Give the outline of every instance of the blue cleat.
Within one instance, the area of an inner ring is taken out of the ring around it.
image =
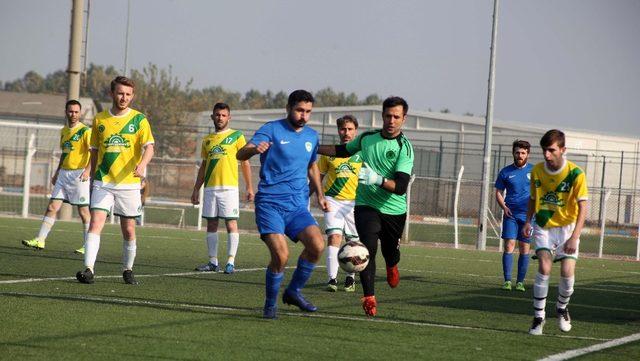
[[[226,274],[230,274],[234,273],[234,265],[230,263],[227,263],[224,269],[224,273]]]
[[[263,309],[263,318],[268,319],[276,319],[277,317],[277,306],[269,306],[265,305]]]
[[[284,304],[294,305],[299,307],[303,311],[309,312],[313,312],[317,311],[317,307],[310,302],[305,299],[300,292],[294,292],[287,289],[283,292],[282,300]]]

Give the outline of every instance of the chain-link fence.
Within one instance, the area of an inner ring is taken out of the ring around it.
[[[406,239],[415,242],[429,242],[456,245],[475,245],[477,238],[481,183],[474,171],[465,172],[460,180],[455,179],[460,169],[451,172],[452,165],[482,160],[479,153],[469,154],[469,149],[459,152],[450,152],[443,150],[416,147],[415,177],[409,191],[409,205],[410,213],[406,231]],[[615,172],[621,179],[635,176],[637,172],[626,165],[637,160],[623,155],[624,159],[603,156],[594,158],[575,156],[569,158],[584,168],[593,167],[598,170],[586,180],[590,186],[589,210],[585,229],[581,238],[581,252],[610,256],[639,257],[640,191],[625,187],[626,181],[618,180],[616,185],[606,180]],[[50,180],[60,157],[58,148],[59,130],[52,126],[35,128],[23,127],[0,127],[0,213],[27,216],[41,216],[45,209],[52,187]],[[197,227],[200,223],[199,210],[189,204],[200,159],[173,159],[165,155],[154,158],[147,170],[147,177],[150,181],[151,196],[146,206],[144,222],[179,227]],[[501,210],[491,196],[487,247],[501,247],[500,231]],[[246,201],[244,181],[240,176],[241,215],[239,225],[243,231],[256,231],[253,213],[253,205]],[[497,174],[500,168],[510,163],[510,155],[499,150],[493,159],[492,173]],[[257,158],[252,160],[253,187],[257,189],[259,169]],[[322,224],[322,212],[312,203],[312,210]],[[34,133],[33,154],[29,155],[29,140]],[[532,163],[541,160],[532,153]]]

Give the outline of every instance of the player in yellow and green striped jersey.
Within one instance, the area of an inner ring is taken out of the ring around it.
[[[230,107],[224,103],[216,103],[213,108],[212,118],[216,132],[205,137],[202,142],[201,151],[202,161],[194,187],[191,200],[194,205],[200,203],[199,194],[200,188],[204,185],[203,209],[202,216],[207,219],[207,232],[206,239],[209,257],[209,263],[198,266],[196,270],[204,272],[217,271],[219,267],[217,258],[218,236],[218,222],[221,217],[225,221],[228,234],[227,245],[227,251],[228,259],[223,273],[229,274],[233,273],[235,268],[235,261],[239,240],[237,221],[239,214],[239,193],[238,162],[235,154],[247,143],[241,131],[229,129],[229,121],[231,120]],[[253,201],[254,195],[249,161],[241,161],[243,176],[245,181],[246,195],[248,201]]]
[[[89,168],[91,130],[80,121],[81,113],[81,104],[76,100],[69,100],[65,106],[67,124],[61,129],[60,146],[62,152],[57,168],[51,180],[54,188],[38,234],[35,238],[21,242],[27,247],[44,250],[46,237],[56,221],[56,215],[64,202],[77,206],[79,215],[83,224],[84,235],[83,239],[86,240],[90,219],[89,205],[90,189],[88,171],[85,175],[85,169]],[[74,252],[83,255],[85,247],[81,247]]]
[[[343,237],[349,240],[358,240],[358,235],[355,226],[353,209],[355,205],[356,191],[358,184],[358,174],[362,165],[361,155],[357,153],[349,157],[343,158],[320,156],[318,163],[319,170],[323,176],[323,191],[331,210],[325,212],[325,231],[328,237],[328,245],[326,253],[326,261],[328,277],[327,290],[333,292],[337,291],[338,253]],[[354,139],[357,133],[358,123],[357,119],[351,115],[345,115],[337,120],[337,125],[340,143],[345,144]],[[346,292],[355,292],[355,284],[354,273],[346,275],[344,286]]]
[[[560,262],[560,276],[556,306],[559,329],[567,333],[571,328],[571,321],[567,307],[574,290],[576,264],[579,252],[580,236],[586,217],[587,210],[588,192],[585,173],[582,169],[565,158],[565,136],[562,131],[554,129],[545,133],[540,142],[545,161],[534,166],[531,172],[529,206],[523,232],[526,236],[532,233],[539,265],[533,288],[534,319],[528,333],[535,335],[542,335],[545,322],[545,309],[551,269],[554,262]],[[533,226],[530,222],[534,217]]]
[[[135,85],[133,81],[123,76],[118,76],[111,83],[110,93],[112,98],[112,107],[98,114],[94,120],[91,141],[91,169],[94,177],[91,198],[91,222],[85,245],[84,271],[77,272],[76,277],[80,283],[94,283],[94,267],[100,244],[100,236],[107,216],[113,207],[113,213],[119,216],[123,238],[123,278],[126,284],[137,284],[132,270],[137,251],[136,233],[135,232],[136,218],[141,215],[142,208],[140,192],[142,178],[146,173],[146,168],[154,153],[154,141],[149,122],[145,115],[129,107],[134,97]]]

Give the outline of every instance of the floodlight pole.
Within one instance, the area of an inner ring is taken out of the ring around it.
[[[67,100],[78,100],[79,97],[81,66],[81,54],[83,35],[82,37],[83,31],[82,27],[83,23],[83,14],[84,0],[72,0],[72,6],[70,40],[68,68],[67,70],[69,83],[67,98]]]
[[[478,234],[476,249],[482,250],[486,250],[487,223],[489,196],[491,151],[492,145],[493,110],[494,96],[495,68],[496,45],[498,20],[499,0],[494,0],[493,19],[492,31],[488,88],[487,110],[485,126],[484,152],[483,163],[483,170],[480,207]]]
[[[123,75],[127,77],[128,67],[128,58],[129,44],[130,22],[130,14],[131,0],[128,0],[127,9],[127,23],[126,30],[125,43],[124,64]]]

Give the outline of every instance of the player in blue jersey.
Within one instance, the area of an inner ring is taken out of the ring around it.
[[[305,126],[310,117],[314,100],[313,96],[305,90],[296,90],[289,95],[286,108],[287,118],[268,122],[258,129],[251,140],[237,152],[236,159],[244,161],[259,153],[261,166],[258,192],[255,197],[255,217],[260,236],[270,251],[271,259],[266,271],[266,298],[263,311],[263,318],[276,318],[278,292],[284,277],[284,270],[289,257],[289,251],[285,236],[296,242],[300,241],[304,246],[291,280],[282,297],[283,303],[298,306],[302,311],[315,312],[318,308],[303,297],[300,291],[309,279],[323,252],[324,246],[323,236],[317,223],[308,210],[309,190],[309,180],[316,189],[321,189],[320,173],[316,161],[318,142],[317,131]],[[328,206],[322,192],[316,192],[318,203],[324,211],[328,211]]]
[[[529,262],[530,238],[523,236],[522,228],[527,221],[526,217],[530,193],[530,177],[533,166],[528,163],[530,148],[530,143],[523,140],[517,140],[513,142],[512,151],[514,162],[500,171],[495,184],[495,196],[497,202],[503,210],[502,237],[504,241],[504,251],[502,257],[502,262],[504,278],[502,289],[507,290],[512,290],[511,273],[515,240],[518,239],[519,251],[517,280],[515,290],[525,292],[524,282]],[[506,189],[506,197],[502,194]]]

